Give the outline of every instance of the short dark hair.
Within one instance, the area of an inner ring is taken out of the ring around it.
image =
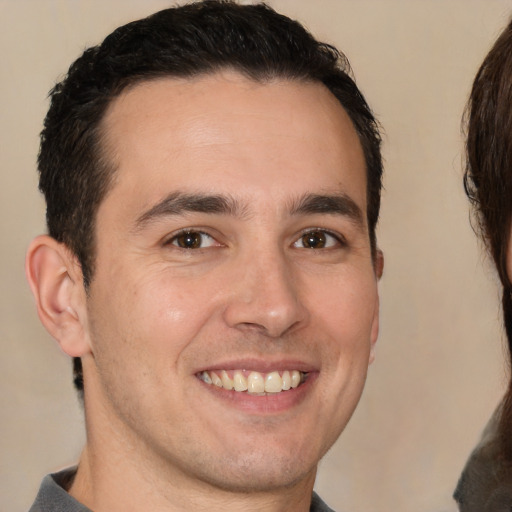
[[[382,178],[381,138],[378,125],[367,103],[351,77],[351,70],[347,58],[332,46],[316,41],[301,24],[277,13],[265,4],[239,5],[233,1],[206,0],[164,10],[118,28],[99,45],[88,49],[71,66],[65,79],[51,90],[51,104],[42,131],[39,157],[40,187],[46,198],[48,231],[51,236],[67,245],[81,264],[86,290],[94,274],[95,242],[95,218],[99,205],[109,190],[115,171],[101,143],[101,122],[109,104],[127,88],[141,82],[164,76],[191,77],[230,68],[260,83],[276,78],[323,83],[339,101],[349,116],[358,134],[365,157],[367,173],[367,218],[373,255],[376,249],[375,230],[379,215]],[[80,361],[75,359],[75,385],[82,387]]]
[[[503,31],[484,60],[476,75],[464,116],[466,135],[466,167],[464,177],[465,190],[473,206],[478,230],[493,259],[503,287],[502,296],[502,306],[505,329],[508,343],[509,363],[512,369],[512,285],[507,270],[507,261],[512,221],[512,21]],[[507,460],[512,462],[512,437],[509,432],[512,425],[512,379],[509,384],[502,410],[499,431],[500,452]]]

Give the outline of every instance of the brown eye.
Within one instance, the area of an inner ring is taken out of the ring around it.
[[[313,249],[326,249],[344,245],[340,238],[326,231],[317,229],[305,232],[293,245],[298,248]]]
[[[172,238],[170,242],[171,244],[184,249],[195,249],[208,247],[214,245],[214,239],[208,235],[208,234],[196,231],[187,231],[179,234]]]
[[[304,248],[317,249],[324,248],[326,244],[326,233],[319,231],[312,231],[314,232],[309,232],[303,235],[301,239]]]

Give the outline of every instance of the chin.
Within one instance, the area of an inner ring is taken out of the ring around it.
[[[280,489],[291,487],[310,478],[314,481],[318,460],[308,461],[297,458],[296,454],[280,455],[255,453],[248,456],[246,455],[235,459],[231,458],[225,458],[221,467],[203,467],[203,480],[213,486],[230,492],[245,493],[271,492]]]

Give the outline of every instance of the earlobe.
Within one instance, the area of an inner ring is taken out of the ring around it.
[[[57,341],[64,352],[73,357],[80,357],[90,351],[84,327],[86,319],[85,294],[81,278],[81,272],[76,259],[65,245],[58,242],[50,236],[42,235],[33,240],[28,249],[26,259],[26,276],[35,299],[39,318],[47,330]]]

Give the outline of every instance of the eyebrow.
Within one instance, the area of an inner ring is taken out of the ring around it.
[[[352,198],[345,194],[306,194],[291,204],[290,211],[291,215],[312,214],[326,214],[346,216],[357,225],[364,225],[364,217],[361,209]]]
[[[161,201],[144,212],[138,217],[135,223],[135,230],[143,229],[147,224],[160,218],[171,216],[179,216],[188,213],[201,213],[223,215],[228,215],[236,217],[243,217],[247,215],[249,209],[242,203],[229,195],[212,195],[196,193],[173,192]],[[355,201],[345,194],[306,194],[290,202],[288,209],[290,215],[325,214],[346,216],[356,224],[363,225],[364,221],[363,213]]]
[[[230,196],[220,195],[190,194],[179,192],[173,192],[161,201],[140,215],[135,222],[136,229],[140,229],[152,221],[162,217],[183,215],[187,213],[194,213],[221,214],[242,217],[245,213],[245,209],[242,204]]]

